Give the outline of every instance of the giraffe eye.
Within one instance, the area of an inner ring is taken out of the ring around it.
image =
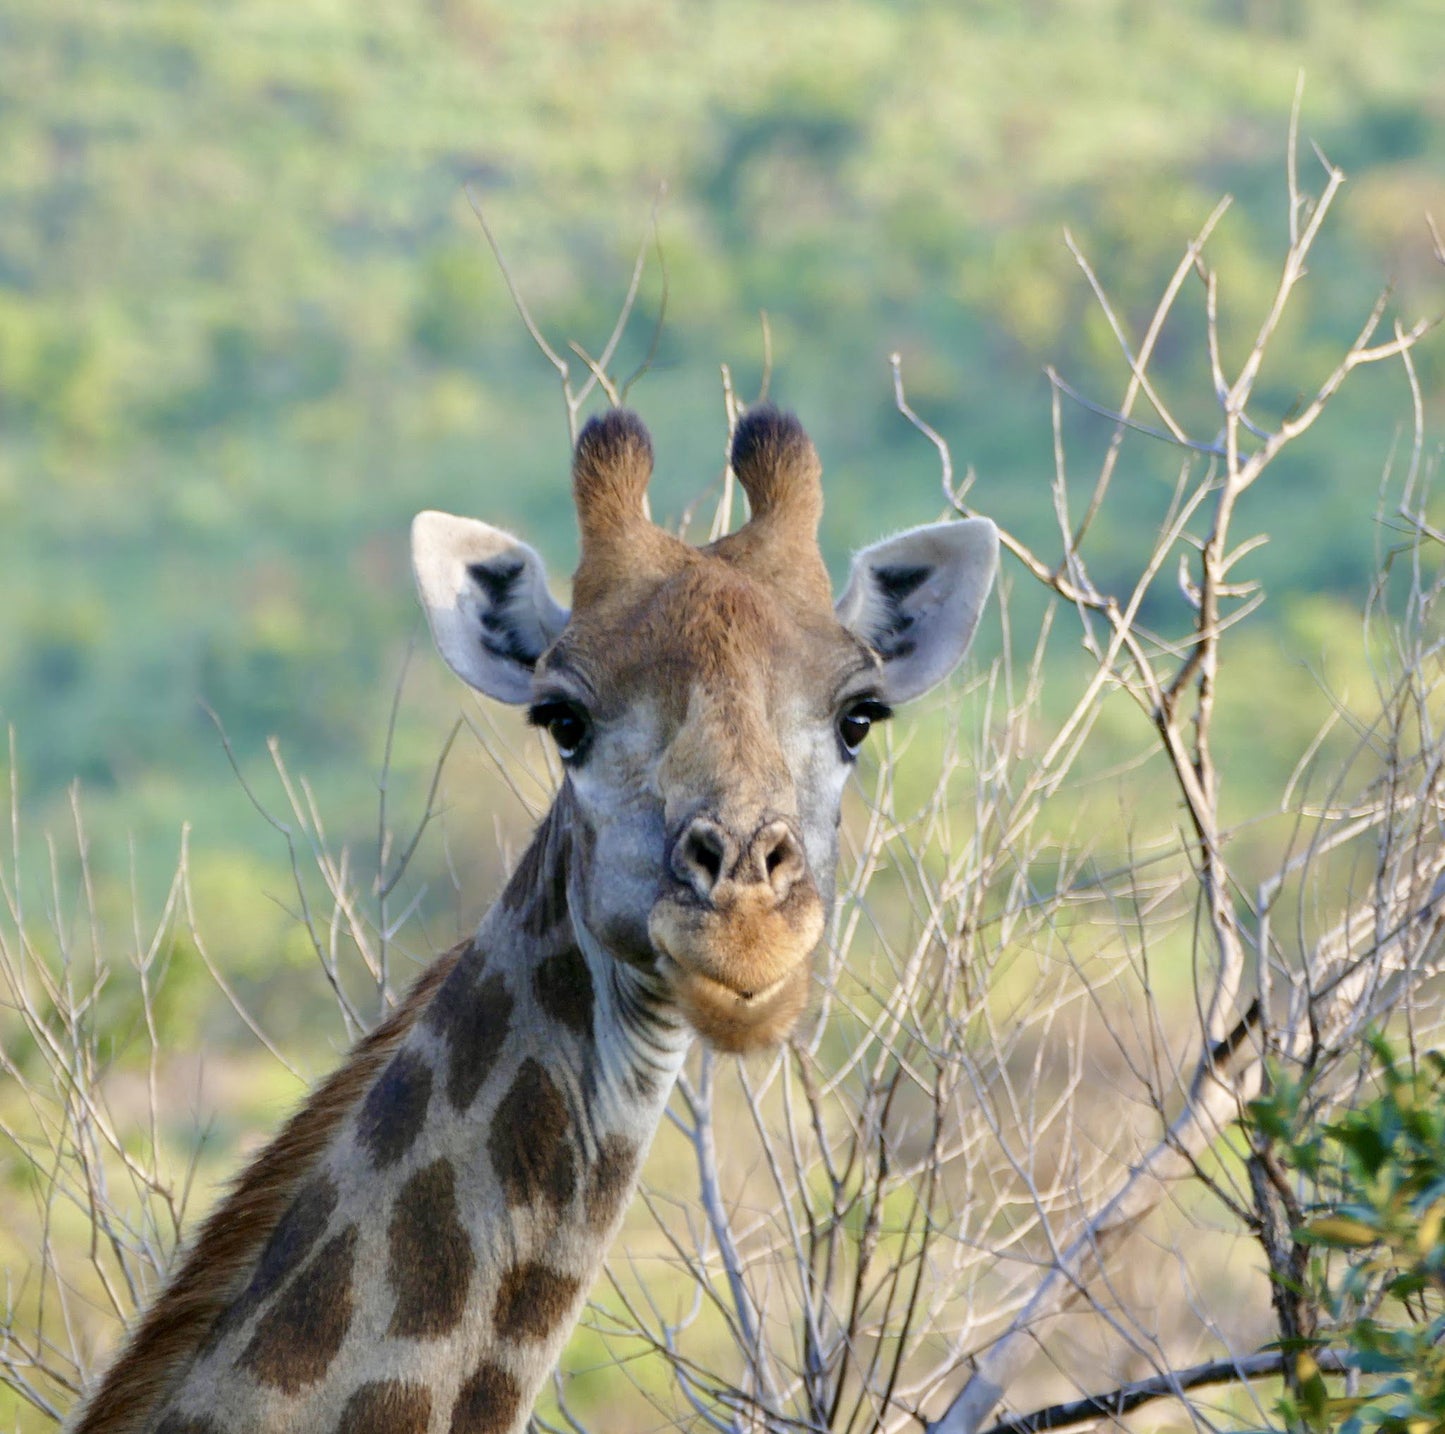
[[[577,757],[591,732],[591,722],[585,710],[571,700],[548,700],[536,704],[529,710],[528,719],[532,725],[546,729],[564,762]]]
[[[883,720],[892,715],[889,706],[874,698],[866,698],[853,703],[843,710],[837,721],[837,731],[845,753],[850,757],[856,754],[875,722]]]

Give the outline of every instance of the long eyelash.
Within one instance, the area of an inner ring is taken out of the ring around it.
[[[873,722],[887,720],[893,717],[894,711],[888,704],[880,699],[872,698],[866,698],[850,704],[848,711],[855,712]]]
[[[526,713],[526,720],[532,727],[545,728],[555,717],[576,711],[576,704],[569,700],[557,698],[547,698],[530,705]]]

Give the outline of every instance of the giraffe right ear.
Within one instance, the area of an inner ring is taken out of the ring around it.
[[[479,521],[428,510],[414,518],[411,533],[413,567],[420,596],[436,646],[452,669],[469,685],[500,701],[519,705],[530,700],[534,664],[565,628],[569,614],[549,594],[543,561],[536,551],[507,532]]]
[[[908,701],[934,686],[952,670],[968,648],[996,574],[999,542],[996,526],[986,518],[942,522],[909,530],[868,547],[855,556],[847,588],[835,606],[839,620],[880,656],[885,696],[892,702]]]

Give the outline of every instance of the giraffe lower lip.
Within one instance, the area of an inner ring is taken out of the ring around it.
[[[747,991],[739,990],[735,992],[742,1001],[749,1002],[764,1002],[779,991],[786,983],[791,975],[790,971],[762,988]]]
[[[694,1031],[718,1050],[740,1053],[774,1047],[794,1026],[806,1003],[810,963],[803,959],[775,980],[744,991],[671,956],[659,945],[657,967],[685,1019]]]
[[[786,972],[777,979],[760,988],[744,990],[731,985],[724,980],[697,970],[667,952],[659,952],[659,964],[664,973],[671,976],[673,980],[713,989],[748,1004],[761,1003],[777,993],[787,983],[792,972]]]

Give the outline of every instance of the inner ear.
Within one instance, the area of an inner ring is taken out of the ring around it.
[[[952,671],[969,647],[997,570],[998,533],[991,520],[979,518],[920,527],[874,544],[855,556],[846,589],[835,606],[839,621],[881,657],[886,694],[891,701],[903,702],[924,693]]]
[[[532,672],[538,659],[565,629],[569,614],[549,594],[543,562],[537,551],[505,531],[476,520],[430,511],[419,514],[412,524],[412,560],[420,597],[436,646],[453,670],[469,685],[501,701],[520,705],[530,700]]]

